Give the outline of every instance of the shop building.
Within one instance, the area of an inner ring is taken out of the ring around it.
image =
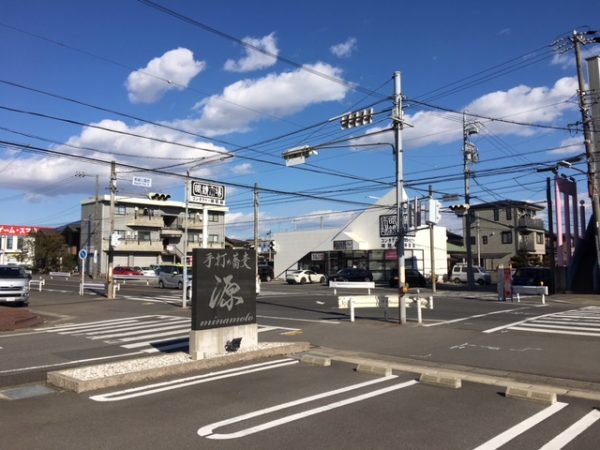
[[[33,258],[34,238],[31,234],[41,230],[50,231],[55,229],[30,226],[12,225],[0,225],[0,264],[16,264],[29,266],[33,264]]]
[[[279,233],[273,235],[277,248],[274,259],[274,269],[276,278],[284,278],[286,271],[300,269],[310,269],[326,274],[331,274],[341,269],[352,266],[367,268],[372,272],[374,280],[378,282],[387,282],[397,270],[398,264],[396,245],[396,209],[393,205],[395,201],[395,191],[390,191],[387,195],[381,198],[373,207],[361,213],[347,225],[339,229],[324,229]],[[430,237],[430,227],[424,224],[411,230],[405,238],[405,266],[419,270],[425,277],[430,277],[432,272]],[[446,228],[433,225],[433,253],[434,263],[433,272],[440,281],[447,273]]]

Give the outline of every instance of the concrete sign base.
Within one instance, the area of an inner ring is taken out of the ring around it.
[[[201,330],[192,330],[190,333],[190,345],[189,349],[192,360],[200,360],[211,356],[224,354],[228,353],[227,346],[232,352],[231,343],[240,338],[239,345],[240,349],[258,346],[258,338],[257,323],[250,324]]]

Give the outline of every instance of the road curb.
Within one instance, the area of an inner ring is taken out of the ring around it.
[[[248,351],[242,351],[200,360],[177,361],[171,364],[163,362],[169,354],[142,358],[131,359],[121,362],[93,365],[80,368],[49,372],[47,374],[47,384],[65,390],[80,393],[128,384],[151,381],[167,376],[182,375],[197,371],[219,367],[231,364],[276,356],[289,355],[308,351],[311,346],[309,342],[288,343],[272,344],[265,348]],[[120,363],[127,364],[136,367],[149,367],[109,376],[102,376],[103,369],[113,367]],[[84,370],[95,374],[91,378],[79,376]],[[161,363],[166,364],[159,367],[150,367],[154,363]]]
[[[342,362],[355,365],[361,365],[386,366],[396,371],[410,373],[420,376],[425,373],[432,377],[454,377],[466,382],[496,386],[506,388],[510,386],[527,387],[530,391],[544,392],[561,396],[600,401],[600,383],[595,383],[536,376],[527,374],[465,366],[457,367],[451,364],[437,363],[425,363],[404,358],[392,357],[384,355],[370,354],[320,347],[316,351],[320,354],[331,358],[332,362]]]

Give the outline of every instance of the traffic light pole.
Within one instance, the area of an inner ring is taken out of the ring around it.
[[[404,227],[404,217],[402,209],[404,203],[403,192],[403,157],[402,138],[401,134],[402,130],[402,114],[401,73],[395,71],[394,78],[394,105],[393,116],[394,144],[396,160],[396,178],[397,236],[398,279],[399,317],[399,324],[406,324],[406,300],[404,296],[405,292],[405,268],[404,245],[405,234]]]
[[[474,289],[474,277],[472,259],[471,234],[471,220],[470,209],[467,209],[464,217],[465,225],[465,230],[464,243],[466,248],[467,268],[467,283],[469,291]],[[470,207],[470,175],[471,175],[469,154],[468,147],[468,134],[465,114],[463,112],[463,149],[464,171],[464,199],[466,207]]]

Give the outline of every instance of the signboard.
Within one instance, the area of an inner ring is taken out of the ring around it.
[[[385,215],[379,216],[379,233],[380,237],[397,237],[397,227],[396,223],[397,221],[397,217],[394,213],[394,215]]]
[[[353,250],[353,241],[351,240],[340,240],[338,241],[333,241],[333,249],[336,250]]]
[[[150,188],[152,184],[152,180],[151,178],[141,177],[134,176],[132,179],[132,185],[137,186],[141,186],[143,187]]]
[[[192,317],[192,330],[202,330],[251,324],[256,323],[256,281],[255,254],[254,250],[218,249],[194,249],[193,254],[192,284],[193,288]]]
[[[320,253],[311,253],[311,261],[324,261],[325,259],[325,254],[322,252],[318,252]]]
[[[79,257],[81,260],[85,260],[87,258],[88,254],[88,253],[85,249],[81,249],[79,252]]]
[[[188,198],[189,202],[225,206],[225,185],[202,182],[196,180],[192,180],[189,185],[189,194]]]

